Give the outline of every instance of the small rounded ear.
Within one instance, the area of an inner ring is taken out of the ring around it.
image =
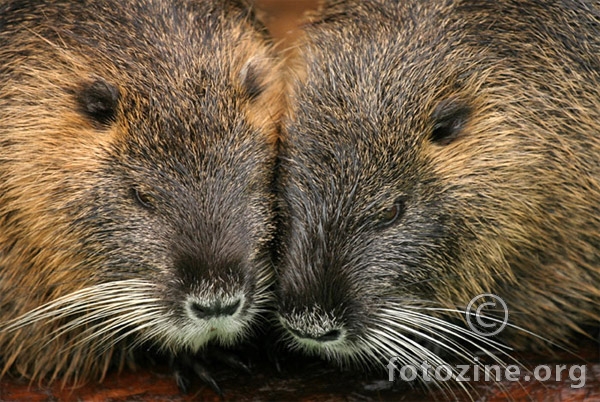
[[[431,141],[440,145],[447,145],[456,139],[462,131],[467,122],[471,112],[471,108],[463,100],[455,98],[451,98],[440,101],[434,110],[431,116],[431,120],[433,125],[433,129],[430,138]]]
[[[265,75],[266,73],[264,63],[261,57],[253,57],[245,63],[239,73],[241,82],[246,93],[252,101],[262,94],[265,88]]]
[[[120,94],[118,88],[101,78],[98,78],[92,81],[84,83],[80,90],[77,98],[82,112],[93,122],[102,125],[108,125],[116,120],[116,115]]]

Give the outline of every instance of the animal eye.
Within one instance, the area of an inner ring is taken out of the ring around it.
[[[399,208],[397,204],[394,204],[394,205],[386,209],[382,212],[381,217],[382,222],[390,222],[394,221],[397,217],[399,213]]]
[[[152,200],[150,196],[142,192],[135,188],[132,189],[134,199],[135,199],[138,204],[144,208],[148,209],[152,209],[153,207]]]
[[[387,208],[380,212],[378,216],[378,225],[380,228],[384,227],[388,227],[394,224],[400,217],[404,213],[405,205],[405,201],[402,199],[398,199],[393,205]]]

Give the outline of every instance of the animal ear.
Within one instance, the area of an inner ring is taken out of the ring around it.
[[[78,102],[82,112],[85,115],[95,123],[105,126],[115,121],[120,94],[118,88],[101,78],[98,78],[94,80],[83,84],[78,95]]]
[[[431,133],[430,140],[435,143],[441,145],[446,145],[454,141],[462,131],[467,122],[471,112],[470,106],[460,99],[450,98],[439,102],[431,115],[431,119],[433,127]]]
[[[243,87],[246,93],[251,100],[255,99],[263,93],[266,84],[265,80],[265,76],[267,73],[264,60],[260,57],[253,57],[245,63],[240,72],[240,78]]]

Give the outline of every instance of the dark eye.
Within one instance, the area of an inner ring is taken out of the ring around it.
[[[382,211],[378,216],[378,226],[381,228],[388,227],[392,225],[403,215],[405,207],[405,201],[402,199],[397,199],[394,204],[387,208]]]
[[[148,209],[152,209],[153,207],[152,201],[151,197],[135,188],[132,189],[134,199],[136,200],[138,204],[144,208]]]

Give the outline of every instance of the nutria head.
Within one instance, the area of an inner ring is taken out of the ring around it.
[[[169,351],[196,351],[210,341],[228,345],[244,337],[267,300],[272,271],[268,248],[272,236],[273,200],[271,189],[275,153],[274,102],[279,91],[269,42],[249,10],[236,2],[133,1],[125,3],[106,0],[87,4],[65,1],[9,2],[0,7],[0,320],[0,342],[5,371],[13,369],[26,376],[86,380],[101,377],[110,363],[122,359],[134,345],[147,341]]]
[[[502,296],[510,309],[510,327],[504,333],[512,346],[541,340],[526,331],[559,342],[585,323],[599,318],[600,240],[600,75],[599,6],[568,1],[549,5],[526,1],[458,1],[436,2],[334,1],[306,25],[305,36],[295,51],[289,96],[290,110],[284,119],[279,190],[283,222],[277,285],[280,320],[291,346],[341,362],[401,356],[405,363],[444,362],[419,342],[423,341],[462,357],[469,356],[459,340],[488,351],[497,347],[455,320],[464,320],[470,299],[485,292]]]

